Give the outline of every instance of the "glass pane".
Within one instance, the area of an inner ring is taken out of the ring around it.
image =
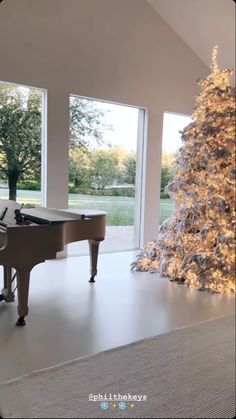
[[[2,82],[0,82],[0,198],[16,200],[28,207],[39,206],[41,203],[41,144],[42,122],[42,111],[44,91],[40,89]]]
[[[168,194],[165,193],[165,187],[173,178],[173,166],[179,150],[181,146],[181,135],[180,131],[192,121],[192,119],[190,116],[178,114],[170,113],[164,113],[163,126],[162,149],[162,159],[161,182],[160,211],[160,224],[172,215],[173,209],[173,205],[170,199]]]
[[[69,191],[68,208],[87,208],[107,211],[107,220],[106,239],[100,246],[102,251],[109,251],[133,249],[135,245],[135,212],[136,200],[135,196],[137,140],[138,136],[139,109],[133,107],[114,104],[72,96],[70,96],[70,135],[69,158]],[[86,242],[79,242],[68,246],[69,255],[88,253],[88,246]]]

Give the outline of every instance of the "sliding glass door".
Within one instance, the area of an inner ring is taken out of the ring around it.
[[[69,155],[69,186],[68,207],[80,209],[86,208],[107,211],[107,228],[106,239],[101,245],[101,251],[115,251],[132,249],[139,246],[139,232],[141,185],[141,171],[142,161],[137,155],[143,141],[143,127],[144,111],[135,107],[99,101],[70,95],[70,132]],[[73,255],[87,253],[88,249],[86,243],[77,243],[68,245],[68,254]]]

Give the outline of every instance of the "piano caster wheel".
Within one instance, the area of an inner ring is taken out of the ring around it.
[[[91,276],[89,282],[94,283],[95,281],[94,276]]]
[[[3,294],[0,294],[0,302],[4,300],[5,300],[5,298]]]
[[[26,325],[26,323],[24,319],[24,316],[20,316],[17,321],[16,323],[17,324],[15,325],[20,327]]]

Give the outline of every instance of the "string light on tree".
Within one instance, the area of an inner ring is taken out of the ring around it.
[[[193,114],[193,121],[182,132],[182,146],[175,164],[173,181],[167,185],[167,191],[174,203],[174,209],[173,216],[161,225],[158,241],[149,242],[132,265],[133,269],[143,271],[149,270],[153,271],[158,270],[162,276],[167,277],[174,281],[203,290],[209,290],[217,292],[235,292],[235,181],[236,177],[235,158],[235,88],[230,86],[230,77],[233,71],[228,69],[222,70],[217,65],[217,47],[215,47],[212,54],[211,73],[204,79],[198,80],[202,90],[196,100],[196,104]]]

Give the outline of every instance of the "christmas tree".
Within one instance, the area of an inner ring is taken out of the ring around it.
[[[196,100],[196,106],[193,113],[193,121],[182,132],[182,146],[175,164],[173,181],[167,185],[167,191],[174,204],[173,216],[161,225],[157,241],[148,243],[138,256],[137,260],[133,264],[133,269],[143,271],[148,270],[160,272],[161,276],[168,277],[174,281],[203,290],[209,290],[217,292],[235,292],[235,181],[236,177],[235,158],[235,88],[230,86],[230,78],[232,70],[220,70],[217,64],[217,47],[214,47],[212,55],[211,72],[207,78],[199,80],[201,91]]]

